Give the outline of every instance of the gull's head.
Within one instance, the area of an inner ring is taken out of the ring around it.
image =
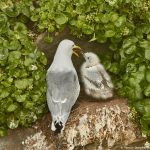
[[[84,53],[83,55],[86,61],[86,65],[89,67],[99,64],[100,60],[97,55],[91,52],[86,52],[88,53]]]
[[[76,53],[81,51],[81,49],[78,45],[77,47],[74,42],[70,40],[66,39],[64,40],[62,40],[59,45],[57,49],[57,51],[59,51],[60,53],[60,51],[66,55],[68,55],[72,56],[72,54],[78,55],[78,53]]]

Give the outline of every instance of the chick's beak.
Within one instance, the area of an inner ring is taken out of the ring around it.
[[[73,48],[73,54],[77,56],[78,57],[79,57],[79,53],[82,53],[82,49],[78,46],[74,45]]]

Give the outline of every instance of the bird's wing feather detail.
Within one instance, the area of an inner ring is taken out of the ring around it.
[[[97,67],[97,69],[101,74],[104,80],[103,79],[103,84],[108,87],[111,88],[113,88],[113,84],[110,77],[104,68],[103,65],[99,64]]]
[[[97,65],[99,66],[95,66],[94,69],[95,70],[88,69],[87,67],[87,76],[84,77],[90,82],[97,88],[101,88],[101,86],[109,87],[108,83],[110,82],[110,78],[106,71],[105,70],[101,65]]]
[[[96,70],[96,67],[92,68],[87,68],[86,74],[85,77],[88,81],[92,83],[96,88],[100,88],[101,86],[102,81],[103,79],[101,75],[102,74],[98,74],[100,73]]]

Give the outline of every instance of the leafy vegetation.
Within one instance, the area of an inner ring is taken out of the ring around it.
[[[141,128],[144,134],[149,134],[150,120],[150,0],[90,0],[92,1],[84,0],[72,0],[70,3],[70,0],[43,0],[37,2],[37,8],[33,11],[32,15],[31,20],[36,22],[39,30],[40,31],[48,30],[50,33],[58,30],[62,31],[66,25],[71,29],[71,33],[80,38],[89,37],[92,39],[89,41],[95,41],[102,43],[109,41],[109,47],[112,53],[111,54],[101,58],[105,66],[109,72],[111,72],[116,88],[120,96],[129,98],[130,106],[136,110],[138,115],[140,119]]]
[[[45,91],[46,93],[45,75],[46,73],[44,67],[46,63],[46,59],[43,53],[36,48],[33,41],[32,37],[29,36],[29,30],[25,24],[27,20],[30,15],[29,6],[32,7],[32,2],[27,0],[18,2],[12,1],[11,0],[5,1],[5,0],[0,2],[0,27],[1,25],[0,32],[0,136],[3,136],[7,134],[7,128],[14,129],[18,127],[18,125],[26,126],[37,120],[46,110],[46,106]]]
[[[2,0],[0,3],[0,37],[0,63],[1,67],[0,72],[2,86],[0,87],[1,91],[0,100],[0,113],[3,115],[0,115],[0,135],[1,135],[7,132],[3,129],[6,125],[11,128],[16,128],[17,124],[26,125],[36,120],[34,116],[44,113],[45,103],[44,99],[45,93],[45,74],[43,66],[45,65],[45,58],[40,51],[36,51],[31,38],[28,35],[29,31],[26,25],[29,19],[34,22],[34,25],[38,27],[38,31],[42,32],[46,30],[50,33],[57,31],[62,31],[66,25],[70,28],[72,34],[80,38],[83,38],[88,36],[90,41],[96,41],[100,43],[104,43],[108,41],[111,54],[103,57],[101,59],[106,68],[110,72],[119,95],[129,98],[130,106],[136,110],[138,115],[142,130],[144,134],[150,135],[149,131],[150,125],[150,0],[90,0],[40,0],[36,1],[28,0],[20,0],[16,2],[15,0]],[[47,37],[45,40],[52,43],[52,37]],[[13,125],[8,122],[12,119],[15,123]],[[38,92],[40,88],[41,92]]]

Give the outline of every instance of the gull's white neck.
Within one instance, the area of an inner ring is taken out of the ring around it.
[[[70,69],[68,68],[74,68],[71,58],[72,54],[69,54],[63,51],[58,49],[54,57],[53,63],[52,64],[53,66],[58,68],[59,67],[68,69],[66,68]]]

